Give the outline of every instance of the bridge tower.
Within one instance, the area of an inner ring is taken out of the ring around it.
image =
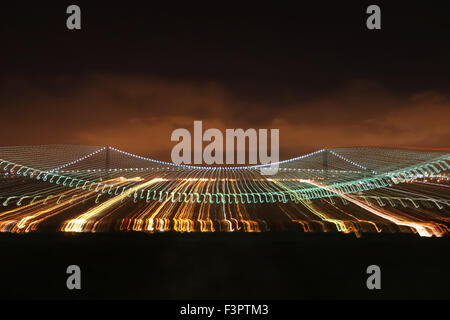
[[[106,179],[109,179],[110,165],[110,148],[108,145],[105,150],[106,153],[105,158],[105,175]]]
[[[328,178],[328,163],[329,151],[328,149],[324,149],[324,151],[322,153],[322,164],[324,173],[324,177],[327,178]]]

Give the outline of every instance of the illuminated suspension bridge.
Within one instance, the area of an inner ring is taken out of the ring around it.
[[[450,150],[395,149],[368,147],[323,149],[278,163],[278,173],[270,176],[261,175],[261,169],[265,165],[217,167],[178,165],[148,158],[110,147],[57,145],[0,147],[0,230],[4,232],[24,233],[38,230],[72,232],[144,231],[149,232],[175,231],[184,232],[244,231],[253,232],[277,230],[295,230],[305,232],[335,232],[354,233],[358,236],[366,232],[412,232],[424,236],[442,236],[450,232]]]

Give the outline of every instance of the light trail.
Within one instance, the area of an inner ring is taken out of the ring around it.
[[[324,186],[316,182],[312,181],[310,183],[317,186],[336,193],[339,196],[376,215],[392,222],[398,225],[405,226],[412,228],[417,231],[419,235],[428,237],[433,236],[441,236],[445,234],[445,231],[440,228],[436,225],[431,223],[421,222],[415,222],[406,220],[382,208],[375,208],[366,204],[360,200],[348,195],[343,194],[326,186]]]
[[[171,231],[180,232],[253,232],[290,230],[304,232],[333,232],[352,233],[359,237],[366,233],[401,232],[416,233],[421,236],[442,236],[450,233],[450,154],[445,150],[432,151],[377,148],[352,148],[322,149],[307,155],[279,162],[279,172],[272,176],[262,176],[258,166],[222,167],[180,166],[135,155],[107,147],[69,146],[58,145],[27,147],[0,147],[0,231],[20,233],[44,230],[54,230],[69,232],[137,231],[150,233]]]
[[[161,178],[155,178],[147,182],[139,184],[136,186],[129,189],[124,193],[118,196],[116,196],[93,208],[75,218],[68,221],[64,224],[61,230],[67,232],[83,232],[87,223],[92,219],[100,214],[109,208],[121,201],[132,193],[140,189],[144,188],[153,184],[164,180]]]

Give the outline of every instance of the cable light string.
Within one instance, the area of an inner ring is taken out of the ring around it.
[[[222,166],[199,166],[183,164],[176,164],[176,163],[157,160],[141,156],[134,154],[112,147],[110,149],[128,156],[130,156],[138,159],[152,162],[169,166],[174,166],[192,169],[214,170],[218,169],[225,170],[248,169],[252,169],[270,166],[283,164],[313,156],[322,152],[327,149],[321,149],[298,157],[286,160],[271,163],[255,165],[243,166],[234,166],[230,167]]]
[[[49,172],[58,171],[66,167],[77,164],[77,163],[95,155],[104,150],[106,150],[107,147],[103,147],[97,150],[70,162],[67,163],[57,167],[50,170],[49,171]]]
[[[217,193],[217,197],[233,198],[237,202],[250,201],[256,202],[255,197],[265,197],[266,201],[272,202],[280,201],[285,202],[288,198],[295,199],[314,199],[331,196],[321,188],[309,187],[309,181],[324,180],[324,170],[306,169],[301,172],[291,173],[291,168],[281,168],[281,173],[274,178],[262,177],[250,169],[242,169],[230,168],[227,172],[235,172],[241,176],[236,182],[241,194],[225,194]],[[139,168],[112,169],[108,170],[102,169],[92,169],[71,170],[72,176],[60,174],[55,170],[45,171],[3,160],[0,164],[4,171],[8,170],[16,175],[35,177],[39,180],[65,186],[93,190],[103,193],[114,194],[123,193],[129,186],[124,186],[113,188],[102,180],[106,172],[112,175],[127,175],[131,177],[144,173],[147,178],[160,174],[162,168]],[[342,193],[355,193],[378,188],[382,188],[400,181],[410,181],[420,177],[425,177],[431,174],[438,174],[442,170],[447,170],[450,166],[441,159],[449,158],[445,155],[439,158],[429,159],[428,162],[418,163],[414,166],[404,167],[397,170],[385,172],[378,175],[360,176],[362,172],[331,170],[327,170],[326,184]],[[205,168],[189,167],[184,169],[184,179],[196,181],[194,169],[205,174],[210,171],[208,178],[200,178],[200,180],[218,183],[217,175],[221,171],[217,168]],[[290,178],[290,188],[286,190],[279,190],[276,183],[271,182],[282,181]],[[89,156],[97,154],[105,149],[103,147],[80,158],[84,160]],[[162,190],[158,198],[170,197],[169,193]],[[207,193],[196,194],[196,198],[212,197]],[[228,184],[231,180],[227,177],[221,180]],[[132,186],[135,180],[130,180]],[[305,158],[301,156],[293,159]],[[174,177],[167,177],[170,181]],[[159,191],[154,190],[154,195]]]

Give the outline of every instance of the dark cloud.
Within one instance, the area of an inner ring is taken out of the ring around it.
[[[1,84],[2,125],[0,131],[2,145],[62,143],[98,145],[111,145],[137,153],[168,159],[173,145],[169,136],[174,129],[184,127],[191,129],[194,120],[204,120],[204,128],[279,128],[281,154],[285,157],[297,155],[317,148],[362,145],[444,147],[449,147],[449,136],[450,102],[447,96],[436,91],[424,91],[406,95],[395,94],[374,82],[357,80],[306,99],[283,96],[264,103],[236,96],[233,91],[217,82],[179,81],[147,76],[128,76],[108,74],[96,74],[88,76],[76,77],[62,76],[35,82],[18,78],[9,79]]]

